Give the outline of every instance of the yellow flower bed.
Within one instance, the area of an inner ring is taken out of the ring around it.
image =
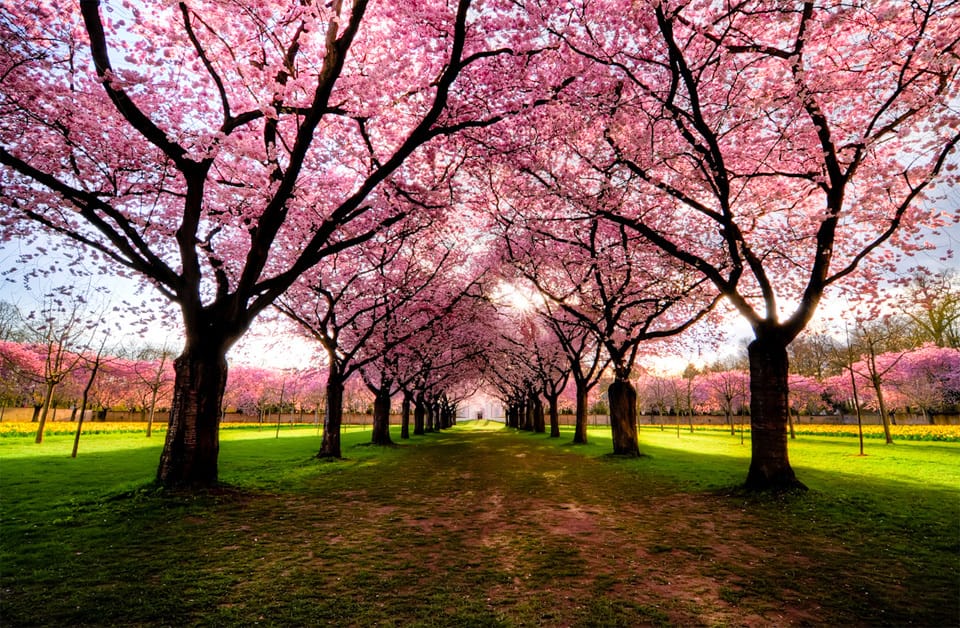
[[[82,430],[84,434],[104,434],[145,433],[147,428],[147,422],[105,422],[88,420],[84,422]],[[0,437],[27,436],[34,436],[38,428],[38,423],[26,421],[1,421],[0,426]],[[63,421],[47,422],[45,426],[44,435],[66,435],[75,434],[77,422]],[[220,424],[221,429],[245,428],[256,427],[258,423],[242,422],[224,422]],[[152,432],[165,432],[167,426],[165,421],[155,421],[152,427]]]
[[[890,425],[891,433],[893,439],[933,441],[960,441],[960,425]],[[796,434],[824,435],[829,436],[858,436],[858,429],[856,425],[806,424],[802,426],[796,426]],[[878,438],[884,438],[883,426],[877,424],[863,425],[863,437]]]
[[[891,425],[891,435],[894,440],[910,440],[960,442],[960,425]],[[842,437],[858,437],[858,425],[846,424],[805,424],[795,426],[795,434],[804,435]],[[865,438],[884,438],[883,426],[878,424],[863,425],[863,433]],[[694,429],[706,431],[729,431],[729,426],[713,425],[697,425]],[[749,418],[744,426],[746,433],[750,431]],[[740,427],[737,423],[736,430],[739,435]]]

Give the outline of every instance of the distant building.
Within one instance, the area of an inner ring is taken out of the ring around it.
[[[503,422],[505,419],[505,412],[502,404],[498,399],[482,393],[479,393],[459,403],[457,417],[458,421],[471,420],[490,420]]]

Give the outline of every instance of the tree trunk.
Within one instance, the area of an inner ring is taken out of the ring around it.
[[[80,413],[77,425],[71,457],[77,458],[79,442],[81,435],[84,418],[90,391],[97,375],[100,365],[100,353],[97,357],[92,366],[90,376],[83,391],[80,408]]]
[[[877,375],[873,373],[871,380],[878,402],[878,409],[883,427],[886,444],[893,444],[890,417],[886,407],[885,400],[883,393],[881,378]],[[876,367],[871,368],[875,372]]]
[[[519,424],[517,411],[517,407],[515,401],[511,401],[508,405],[507,410],[507,426],[511,428],[518,428]]]
[[[152,435],[152,428],[155,416],[155,411],[157,398],[158,394],[158,390],[154,388],[151,393],[151,398],[148,419],[147,424],[146,437],[150,438]]]
[[[219,419],[228,370],[225,347],[215,342],[198,343],[193,346],[189,341],[183,353],[174,361],[175,378],[173,399],[165,442],[157,474],[157,481],[165,487],[203,487],[216,485],[218,479]]]
[[[391,398],[389,392],[389,384],[379,390],[376,394],[373,407],[372,428],[371,444],[378,445],[394,445],[390,435],[390,412]]]
[[[341,429],[343,409],[343,385],[339,378],[331,375],[328,380],[326,391],[326,409],[324,417],[321,447],[316,457],[321,458],[342,458],[341,445]]]
[[[43,440],[45,425],[48,413],[51,403],[56,384],[48,382],[39,422],[37,433],[35,439],[35,443],[40,444]]]
[[[529,394],[526,399],[525,404],[525,430],[533,432],[536,427],[536,409],[533,395]]]
[[[576,384],[576,417],[575,430],[573,444],[587,444],[587,422],[588,418],[587,411],[587,388],[578,381]]]
[[[410,431],[409,431],[412,394],[404,390],[403,395],[401,409],[401,439],[405,440],[410,438]]]
[[[531,399],[533,409],[534,433],[545,433],[546,431],[544,411],[542,400],[538,395],[533,395]]]
[[[785,343],[769,339],[755,339],[748,347],[750,370],[752,449],[750,466],[744,488],[754,491],[782,491],[806,487],[797,480],[788,458],[787,436],[788,392],[788,357]]]
[[[551,395],[547,397],[548,403],[550,422],[550,438],[560,438],[560,433],[559,418],[558,401],[559,395]]]
[[[424,435],[425,431],[425,416],[426,412],[425,403],[422,395],[419,394],[415,402],[414,411],[414,435]]]
[[[638,442],[636,405],[637,394],[631,383],[624,379],[616,379],[608,388],[608,395],[613,446],[613,453],[617,455],[636,456],[640,455]]]

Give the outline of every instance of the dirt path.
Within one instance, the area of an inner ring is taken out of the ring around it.
[[[532,617],[541,625],[630,625],[653,624],[694,625],[785,625],[817,622],[816,602],[791,598],[785,582],[764,584],[772,589],[759,597],[752,590],[751,568],[780,560],[786,570],[810,569],[804,556],[783,556],[746,542],[743,531],[751,529],[742,510],[732,506],[729,499],[707,495],[654,494],[616,461],[588,459],[567,449],[544,445],[542,437],[476,431],[437,436],[435,444],[418,447],[415,469],[385,475],[376,489],[342,491],[346,517],[360,522],[384,543],[392,565],[417,565],[396,581],[400,593],[414,596],[441,581],[453,582],[462,592],[463,602],[508,623]]]

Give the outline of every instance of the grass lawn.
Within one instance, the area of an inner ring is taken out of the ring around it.
[[[720,432],[641,429],[642,459],[612,458],[609,437],[601,428],[590,432],[590,446],[571,446],[571,431],[558,440],[473,421],[443,433],[418,437],[392,448],[366,446],[370,432],[353,429],[344,434],[345,461],[325,462],[312,458],[320,444],[315,428],[243,429],[221,431],[220,475],[227,488],[199,495],[164,492],[151,487],[164,435],[102,434],[84,436],[78,459],[69,458],[72,436],[50,435],[41,446],[19,435],[0,439],[0,625],[408,625],[430,626],[609,625],[957,625],[960,621],[960,443],[906,441],[890,446],[872,440],[861,458],[853,438],[805,436],[791,442],[791,461],[809,493],[757,498],[734,489],[746,475],[750,443]]]

